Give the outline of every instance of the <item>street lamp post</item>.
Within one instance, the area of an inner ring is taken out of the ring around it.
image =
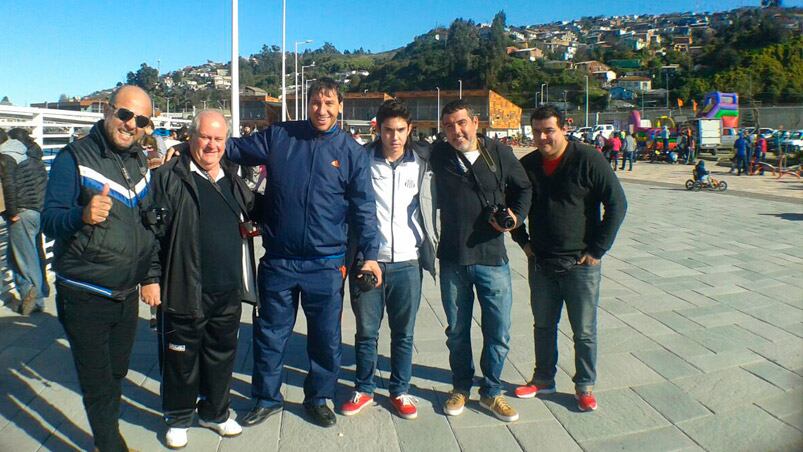
[[[308,113],[308,88],[311,83],[318,79],[307,79],[304,83],[302,89],[302,104],[303,102],[302,109],[303,119],[307,119]]]
[[[231,53],[231,123],[232,121],[231,135],[235,137],[239,137],[240,112],[239,97],[239,36],[238,13],[238,0],[232,0],[232,30]]]
[[[295,49],[295,54],[294,77],[294,88],[295,94],[294,99],[295,103],[294,114],[294,119],[299,120],[298,102],[299,89],[298,88],[298,48],[299,44],[307,44],[313,41],[308,39],[303,41],[297,41],[294,43]]]
[[[462,99],[462,86],[463,84],[461,79],[458,80],[459,84],[459,99]]]
[[[304,98],[306,90],[306,87],[304,75],[304,68],[310,68],[315,66],[315,61],[313,61],[311,65],[302,65],[301,71],[302,81],[302,119],[306,119],[306,102]]]
[[[549,101],[549,90],[548,92],[549,86],[547,82],[546,85],[546,96],[545,101],[548,105]]]
[[[585,75],[586,90],[585,101],[585,127],[588,127],[589,105],[589,79],[588,75]]]
[[[542,83],[540,87],[541,99],[541,104],[544,104],[544,88],[546,84],[547,83]]]
[[[440,122],[439,118],[440,112],[440,91],[439,87],[436,87],[437,93],[437,107],[436,116],[437,132],[440,133]]]

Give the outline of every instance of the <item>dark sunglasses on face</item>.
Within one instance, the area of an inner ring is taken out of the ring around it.
[[[135,113],[125,108],[120,108],[112,107],[116,109],[115,116],[123,122],[127,122],[136,116],[135,123],[138,128],[144,128],[150,123],[150,119],[148,117],[141,115],[135,115]]]

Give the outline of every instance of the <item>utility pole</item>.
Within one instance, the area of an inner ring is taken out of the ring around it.
[[[589,80],[588,75],[585,75],[586,88],[585,103],[585,127],[588,127],[589,107]]]

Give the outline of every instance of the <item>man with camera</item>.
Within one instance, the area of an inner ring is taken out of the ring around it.
[[[531,304],[534,320],[535,352],[535,370],[531,381],[515,390],[515,395],[520,398],[531,398],[538,394],[554,394],[558,357],[557,339],[559,322],[564,302],[573,333],[576,372],[573,379],[580,411],[594,411],[598,406],[592,391],[596,376],[597,311],[602,257],[611,247],[625,215],[627,205],[623,189],[604,157],[589,146],[565,140],[563,116],[554,107],[544,106],[534,111],[530,119],[537,150],[522,158],[521,163],[533,185],[532,204],[529,208],[527,227],[521,227],[512,232],[513,239],[521,246],[528,258]]]
[[[334,397],[341,356],[341,319],[348,233],[355,232],[357,250],[365,257],[361,271],[372,273],[380,286],[382,277],[377,261],[375,200],[371,182],[369,155],[349,134],[338,127],[337,119],[342,107],[342,95],[335,80],[320,77],[308,90],[309,119],[274,124],[249,136],[229,140],[226,151],[231,160],[242,165],[265,165],[268,184],[261,204],[263,209],[262,237],[266,252],[259,265],[259,307],[254,313],[254,364],[252,389],[255,405],[242,421],[245,426],[255,425],[282,410],[283,398],[281,393],[285,348],[292,333],[300,303],[307,319],[307,349],[311,368],[304,383],[304,408],[313,422],[321,426],[330,427],[336,425],[336,416],[326,403]]]
[[[139,288],[144,302],[154,305],[159,303],[158,268],[151,265],[157,261],[158,246],[151,230],[143,219],[143,213],[151,208],[149,184],[151,176],[141,148],[137,143],[149,121],[152,103],[147,93],[135,86],[122,86],[112,94],[103,119],[94,125],[88,135],[69,144],[57,155],[51,167],[42,216],[42,228],[46,235],[55,239],[53,264],[56,275],[56,307],[71,348],[95,445],[101,451],[128,451],[127,446],[119,430],[121,383],[127,372],[137,324]]]
[[[188,444],[187,433],[197,409],[200,424],[224,437],[237,436],[243,429],[229,414],[230,398],[229,392],[237,345],[242,301],[256,302],[253,242],[255,228],[249,217],[253,204],[253,195],[243,180],[222,161],[229,132],[227,121],[219,111],[206,110],[199,113],[190,124],[188,150],[179,149],[179,156],[168,162],[155,173],[153,222],[161,232],[161,303],[159,311],[159,354],[162,366],[162,394],[164,417],[167,426],[166,443],[169,448],[181,448]]]
[[[505,359],[509,350],[509,335],[512,300],[512,287],[509,264],[504,243],[504,233],[521,225],[531,200],[531,184],[509,146],[477,134],[479,119],[472,106],[462,99],[446,104],[441,113],[441,122],[448,140],[434,145],[431,161],[437,187],[436,205],[440,210],[441,228],[437,256],[440,260],[440,280],[442,301],[448,324],[446,331],[450,365],[453,375],[453,389],[444,407],[445,414],[455,416],[463,412],[473,382],[474,370],[470,334],[475,288],[478,296],[481,311],[483,342],[480,364],[484,379],[480,384],[481,405],[501,420],[511,422],[518,419],[518,414],[501,395],[502,386],[501,375]]]
[[[421,296],[422,268],[435,275],[435,255],[432,189],[432,173],[428,166],[429,147],[424,144],[414,143],[410,134],[412,129],[411,114],[403,102],[394,99],[383,102],[376,115],[380,139],[368,145],[365,150],[370,155],[372,180],[376,201],[379,244],[378,261],[383,277],[382,285],[374,289],[375,281],[371,274],[359,273],[350,277],[351,302],[357,321],[355,340],[356,368],[354,393],[340,408],[344,415],[354,415],[372,403],[375,387],[374,379],[377,363],[377,345],[381,321],[386,309],[391,336],[391,370],[389,384],[390,402],[399,416],[406,419],[415,419],[417,415],[416,399],[408,394],[412,370],[413,333]]]

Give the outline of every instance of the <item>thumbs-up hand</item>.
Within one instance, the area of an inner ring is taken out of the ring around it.
[[[84,208],[82,218],[83,222],[90,225],[98,224],[106,220],[107,217],[112,206],[112,200],[109,194],[109,187],[108,183],[103,186],[101,193],[93,196],[88,204]]]

